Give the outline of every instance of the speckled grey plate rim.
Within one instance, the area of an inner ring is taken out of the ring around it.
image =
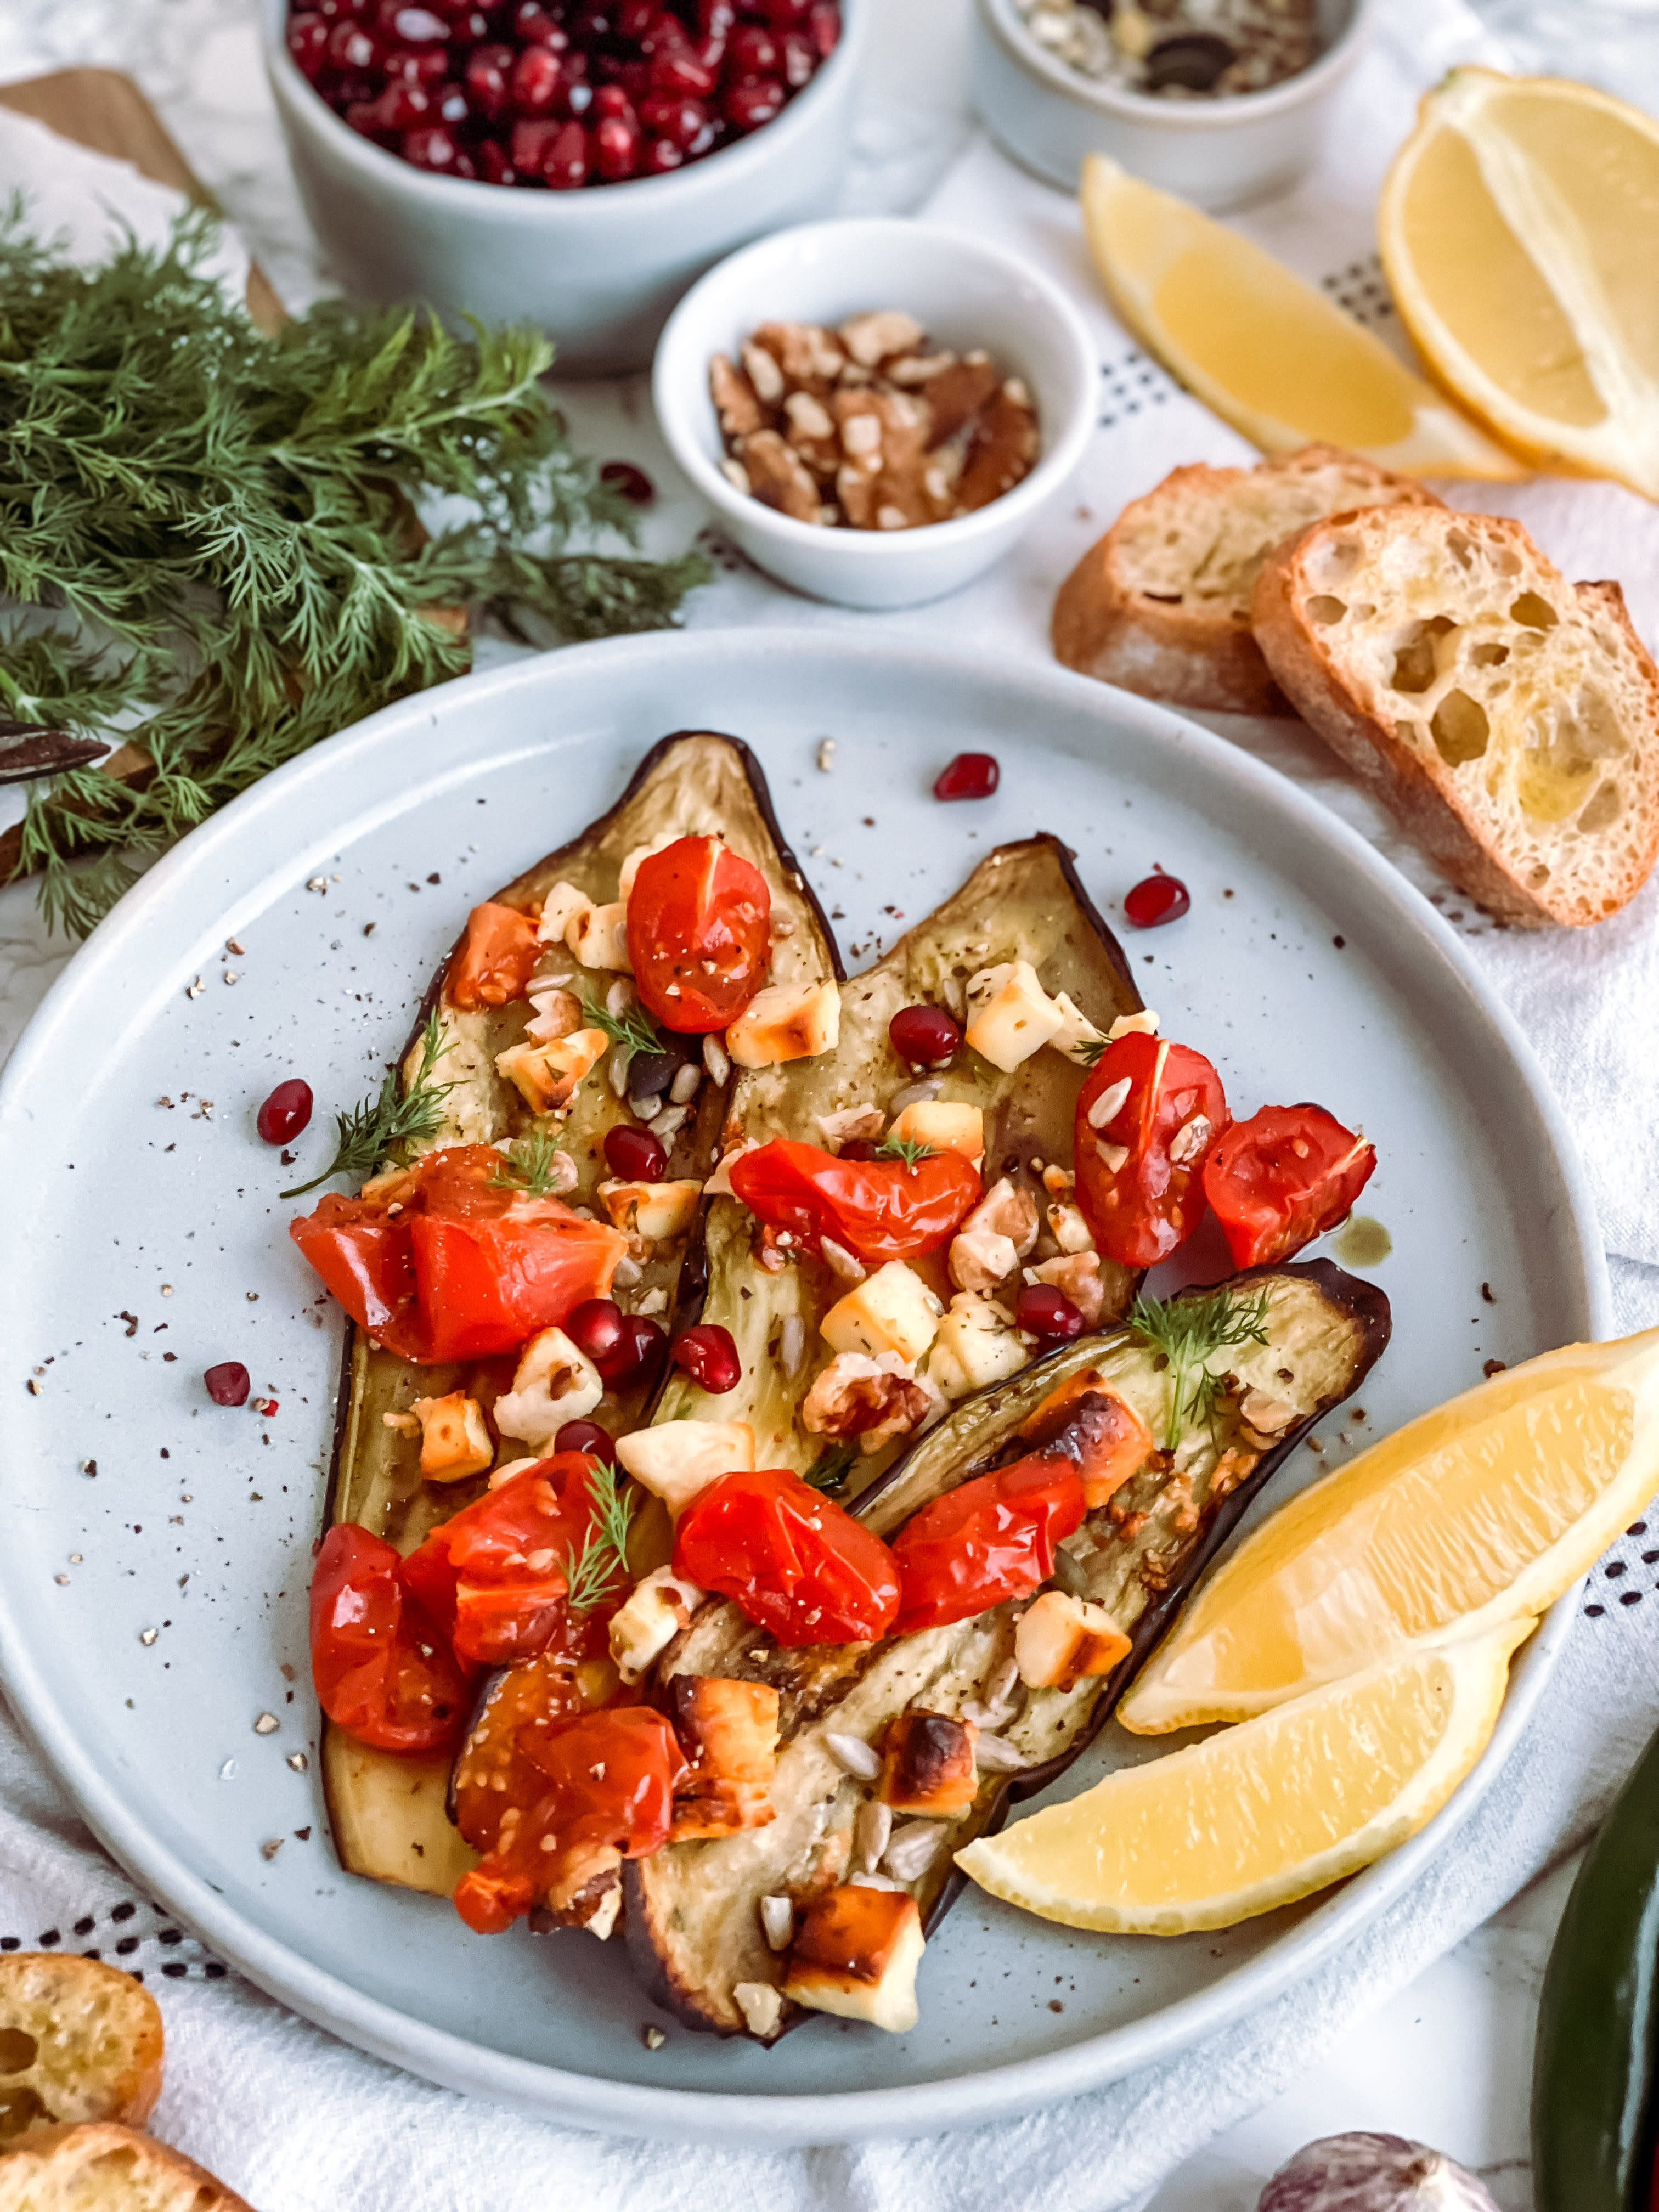
[[[1519,1656],[1488,1751],[1449,1804],[1410,1844],[1354,1879],[1255,1960],[1199,1993],[1064,2050],[934,2082],[815,2095],[731,2095],[608,2081],[500,2053],[415,2020],[304,1960],[251,1923],[129,1811],[115,1783],[82,1748],[58,1706],[44,1662],[19,1635],[0,1551],[0,1686],[28,1736],[105,1846],[152,1893],[264,1990],[359,2047],[447,2086],[483,2094],[542,2117],[621,2134],[772,2148],[921,2134],[976,2125],[1082,2094],[1182,2051],[1272,1999],[1322,1965],[1402,1894],[1475,1807],[1523,1730],[1573,1624],[1578,1594],[1568,1592]],[[224,864],[247,848],[261,876],[274,849],[313,837],[321,803],[355,789],[385,788],[374,766],[416,725],[526,689],[545,691],[553,726],[560,686],[600,666],[615,685],[620,718],[631,679],[678,661],[728,665],[733,655],[763,654],[780,687],[800,663],[829,661],[820,683],[878,685],[884,667],[1024,688],[1039,723],[1043,702],[1091,709],[1104,725],[1170,742],[1171,756],[1219,791],[1245,793],[1345,864],[1423,963],[1454,982],[1504,1049],[1552,1147],[1578,1277],[1573,1285],[1586,1338],[1610,1333],[1612,1304],[1598,1229],[1571,1130],[1520,1028],[1446,923],[1364,838],[1276,772],[1182,716],[1057,668],[939,646],[932,640],[850,622],[798,629],[712,630],[601,641],[459,679],[388,708],[264,780],[195,832],[135,886],[55,982],[0,1077],[0,1173],[27,1170],[28,1117],[18,1103],[49,1075],[56,1036],[81,1000],[143,955],[150,916],[195,895],[217,915],[240,871]]]

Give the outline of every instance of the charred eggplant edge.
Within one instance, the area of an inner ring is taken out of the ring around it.
[[[1130,1653],[1103,1682],[1101,1692],[1071,1746],[1056,1758],[1010,1777],[992,1795],[975,1838],[997,1833],[1018,1805],[1046,1789],[1088,1748],[1244,1513],[1316,1423],[1357,1389],[1387,1348],[1393,1326],[1389,1300],[1381,1287],[1322,1259],[1260,1266],[1224,1279],[1229,1287],[1286,1275],[1311,1280],[1328,1302],[1358,1327],[1358,1354],[1346,1389],[1328,1397],[1262,1457],[1246,1480],[1221,1502],[1176,1585],[1149,1606],[1135,1626]],[[623,1868],[624,1894],[623,1931],[630,1966],[645,1996],[695,2031],[774,2045],[811,2014],[803,2008],[787,2012],[777,2035],[762,2039],[715,2022],[677,1984],[654,1939],[646,1892],[634,1861]],[[969,1881],[955,1867],[924,1920],[924,1933],[930,1940]],[[904,1472],[908,1453],[849,1509],[860,1517]],[[1027,1376],[1077,1349],[1066,1345],[1023,1370]],[[963,1480],[996,1463],[996,1455],[963,1464]],[[962,1404],[969,1405],[1004,1386],[994,1384]],[[1195,1291],[1216,1288],[1217,1285],[1193,1285]]]

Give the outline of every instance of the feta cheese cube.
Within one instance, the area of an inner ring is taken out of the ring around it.
[[[890,1351],[912,1365],[927,1352],[939,1329],[942,1304],[917,1274],[902,1261],[889,1261],[850,1290],[825,1314],[821,1326],[823,1337],[836,1352],[861,1353],[872,1358]]]
[[[894,2033],[908,2031],[920,2017],[915,1984],[925,1944],[917,1903],[906,1891],[848,1884],[810,1902],[790,1952],[783,1993],[799,2004],[847,2018],[863,2020]]]
[[[1066,992],[1055,993],[1053,1002],[1061,1016],[1060,1025],[1048,1041],[1051,1047],[1082,1066],[1092,1066],[1095,1055],[1091,1048],[1105,1045],[1106,1036],[1079,1010]]]
[[[679,1179],[652,1183],[635,1181],[605,1181],[598,1185],[598,1194],[614,1225],[625,1232],[659,1241],[689,1231],[695,1223],[702,1193],[702,1184],[696,1179]]]
[[[704,1596],[702,1589],[665,1566],[653,1571],[640,1582],[609,1623],[610,1655],[626,1684],[640,1679],[690,1618]]]
[[[422,1437],[420,1461],[421,1474],[428,1480],[444,1482],[456,1480],[480,1473],[492,1464],[495,1450],[480,1401],[460,1390],[439,1398],[420,1398],[413,1401],[412,1411],[419,1420]]]
[[[742,1067],[757,1068],[814,1056],[833,1049],[839,1041],[840,991],[833,980],[813,985],[778,985],[763,988],[727,1028],[725,1046],[733,1062]]]
[[[752,1471],[756,1464],[754,1431],[748,1422],[706,1422],[687,1419],[662,1423],[619,1439],[617,1448],[618,1459],[626,1472],[666,1504],[672,1516],[678,1516],[698,1493],[727,1473]]]
[[[965,1033],[968,1044],[1002,1072],[1012,1072],[1059,1032],[1065,1020],[1059,1006],[1045,994],[1030,963],[1021,960],[982,972],[969,981],[969,992],[971,1012]]]
[[[625,906],[621,900],[604,905],[592,906],[573,917],[565,939],[570,951],[585,968],[632,972],[627,945]]]
[[[591,1027],[547,1042],[524,1042],[495,1054],[495,1066],[499,1074],[514,1084],[535,1114],[546,1115],[568,1107],[582,1078],[604,1057],[610,1042],[604,1030]]]
[[[888,1133],[890,1139],[929,1145],[935,1152],[955,1152],[974,1163],[981,1158],[984,1152],[983,1110],[975,1105],[934,1101],[916,1101],[902,1109]]]
[[[970,1292],[958,1292],[939,1324],[927,1365],[927,1376],[947,1400],[955,1401],[1013,1376],[1027,1365],[1030,1355],[1011,1321],[987,1297]]]
[[[592,906],[592,901],[568,882],[562,881],[552,887],[544,898],[538,927],[538,940],[544,944],[565,944],[569,926]]]
[[[1021,1679],[1028,1687],[1070,1689],[1079,1679],[1108,1674],[1131,1650],[1131,1641],[1106,1609],[1056,1589],[1039,1594],[1021,1616],[1015,1631],[1015,1656]]]
[[[587,1417],[600,1403],[605,1386],[595,1366],[564,1333],[556,1326],[541,1331],[529,1340],[520,1353],[512,1389],[497,1399],[495,1409],[495,1424],[502,1435],[520,1440],[544,1453],[550,1450],[557,1431],[567,1421]]]

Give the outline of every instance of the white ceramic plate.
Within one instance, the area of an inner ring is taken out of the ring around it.
[[[1361,1393],[1369,1437],[1479,1379],[1481,1366],[1607,1329],[1599,1249],[1571,1143],[1524,1043],[1440,920],[1364,842],[1268,769],[1175,715],[1062,672],[848,630],[700,634],[584,647],[459,682],[391,708],[262,783],[153,870],[70,965],[21,1041],[0,1086],[0,1175],[12,1230],[0,1283],[0,1462],[7,1468],[7,1542],[0,1551],[0,1668],[12,1704],[98,1834],[144,1887],[260,1985],[353,2042],[429,2076],[589,2127],[771,2144],[933,2130],[1033,2106],[1103,2082],[1238,2017],[1352,1936],[1440,1846],[1506,1755],[1568,1627],[1568,1600],[1522,1655],[1492,1750],[1450,1808],[1408,1847],[1332,1895],[1223,1934],[1165,1942],[1072,1935],[969,1892],[928,1951],[919,2029],[902,2039],[823,2020],[768,2051],[671,2030],[654,2054],[619,1942],[469,1936],[446,1905],[341,1876],[325,1837],[307,1668],[305,1593],[330,1450],[339,1328],[285,1235],[284,1170],[252,1130],[255,1107],[279,1077],[303,1073],[320,1102],[300,1157],[312,1172],[325,1158],[329,1109],[372,1088],[469,906],[607,806],[648,743],[684,726],[741,733],[762,756],[783,826],[836,916],[852,968],[951,889],[993,842],[1046,827],[1065,834],[1106,914],[1156,861],[1191,885],[1187,919],[1125,941],[1146,1000],[1220,1065],[1236,1107],[1312,1097],[1365,1125],[1382,1163],[1363,1204],[1392,1232],[1393,1346]],[[994,750],[1004,772],[994,801],[942,807],[928,793],[938,769],[965,746]],[[240,1358],[276,1415],[213,1407],[201,1371]],[[1060,1790],[1158,1748],[1109,1731]],[[1334,1415],[1323,1463],[1302,1452],[1273,1495],[1344,1455]],[[813,765],[822,736],[838,739],[833,774]]]

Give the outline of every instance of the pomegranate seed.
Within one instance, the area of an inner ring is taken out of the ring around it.
[[[682,153],[694,143],[708,122],[707,110],[696,100],[651,94],[641,102],[640,117],[646,129],[658,137],[671,141]]]
[[[453,130],[470,120],[471,114],[471,104],[463,86],[454,83],[447,83],[439,88],[433,99],[438,118]]]
[[[781,42],[782,46],[784,82],[793,90],[799,90],[810,82],[817,66],[818,56],[810,37],[802,33],[792,30],[785,33]]]
[[[1057,1288],[1047,1285],[1028,1285],[1020,1291],[1015,1315],[1017,1327],[1047,1341],[1064,1341],[1081,1335],[1085,1326],[1081,1310]]]
[[[653,93],[689,94],[701,99],[713,94],[718,82],[718,69],[700,60],[690,49],[660,53],[653,59],[650,70],[650,87]]]
[[[786,30],[805,18],[811,10],[811,0],[762,0],[760,11],[768,23],[777,30]]]
[[[560,57],[550,49],[538,45],[523,48],[512,69],[507,92],[514,107],[520,115],[537,117],[550,111],[559,90],[564,69]]]
[[[603,1371],[603,1362],[615,1353],[620,1340],[623,1315],[615,1301],[606,1298],[594,1298],[579,1304],[568,1316],[563,1325],[565,1333],[573,1343]]]
[[[835,50],[839,41],[841,28],[840,9],[834,0],[815,0],[809,15],[809,31],[821,59],[826,59]]]
[[[687,1329],[673,1342],[671,1357],[706,1391],[715,1395],[730,1392],[742,1378],[741,1363],[733,1338],[724,1326],[707,1324]]]
[[[501,114],[509,100],[511,81],[516,61],[513,48],[501,45],[485,45],[476,47],[465,64],[465,82],[478,114],[492,121]]]
[[[658,137],[647,141],[641,163],[642,169],[648,174],[666,174],[684,165],[685,159],[684,151],[671,139]]]
[[[594,95],[594,88],[586,82],[578,80],[568,83],[561,106],[562,113],[571,120],[580,120],[589,112]]]
[[[685,27],[674,14],[665,9],[659,9],[639,43],[641,52],[647,59],[688,47],[691,42]]]
[[[553,1442],[555,1453],[580,1452],[611,1465],[617,1464],[617,1451],[614,1440],[604,1427],[590,1420],[580,1419],[566,1422],[556,1433]]]
[[[270,1146],[283,1146],[293,1141],[308,1125],[313,1110],[313,1095],[310,1085],[301,1079],[286,1079],[271,1091],[258,1109],[256,1123],[258,1136]]]
[[[1182,917],[1190,909],[1190,896],[1186,886],[1179,878],[1156,872],[1135,884],[1126,895],[1123,902],[1126,918],[1136,928],[1152,928]]]
[[[476,149],[476,158],[480,173],[485,181],[494,185],[510,186],[518,182],[518,173],[503,146],[495,138],[485,137],[479,142]],[[520,125],[519,128],[533,129],[540,126]]]
[[[216,1404],[227,1407],[240,1407],[247,1401],[251,1387],[251,1379],[248,1369],[241,1362],[229,1361],[216,1364],[205,1371],[203,1379],[210,1399]]]
[[[625,91],[617,83],[608,83],[597,90],[592,101],[592,119],[594,124],[611,118],[633,123],[637,120],[632,103]]]
[[[721,94],[720,108],[724,118],[733,129],[741,132],[751,131],[775,119],[786,101],[784,85],[774,78],[746,80],[726,88]]]
[[[512,26],[514,33],[521,42],[550,45],[561,51],[568,43],[566,34],[538,0],[520,0],[514,9]]]
[[[544,179],[554,190],[578,189],[586,182],[589,167],[588,135],[580,125],[574,121],[560,125],[541,164]]]
[[[381,28],[406,46],[419,46],[449,40],[450,27],[441,16],[424,7],[399,4],[399,0],[384,0],[378,16]]]
[[[966,752],[957,755],[938,777],[933,787],[935,799],[944,801],[985,799],[995,793],[1000,781],[1000,767],[995,757],[986,753]]]
[[[698,30],[705,40],[716,37],[723,38],[730,33],[737,21],[737,9],[733,0],[697,0],[696,15]]]
[[[727,44],[726,63],[727,77],[734,82],[746,76],[762,76],[775,73],[781,67],[781,53],[778,43],[767,30],[757,25],[744,24],[731,32]]]
[[[611,36],[612,26],[608,13],[600,9],[592,9],[578,14],[570,20],[569,29],[574,42],[589,50],[605,44]]]
[[[552,120],[521,120],[514,125],[510,137],[511,163],[520,177],[539,176],[549,149],[562,126]]]
[[[375,40],[361,24],[348,19],[338,23],[330,35],[328,45],[328,59],[336,67],[358,71],[367,71],[374,66],[379,51]]]
[[[635,465],[623,459],[605,463],[599,471],[600,482],[610,486],[631,504],[641,507],[650,505],[655,499],[654,486],[647,475]]]
[[[867,1139],[853,1139],[843,1143],[838,1157],[844,1160],[867,1162],[875,1160],[882,1157],[881,1147],[876,1141]]]
[[[617,31],[619,37],[631,42],[638,42],[647,32],[657,12],[656,0],[620,0],[617,18]]]
[[[320,14],[302,12],[291,17],[286,33],[288,49],[296,65],[309,80],[314,81],[327,59],[331,26]]]
[[[382,64],[387,81],[426,88],[442,81],[448,69],[451,58],[441,46],[423,49],[394,49],[386,55]]]
[[[659,1324],[641,1316],[623,1315],[617,1347],[605,1363],[598,1363],[602,1377],[611,1389],[644,1377],[658,1364],[667,1345],[666,1334]]]
[[[895,1051],[902,1058],[916,1066],[941,1067],[949,1063],[961,1045],[962,1033],[954,1019],[941,1007],[915,1004],[902,1009],[889,1022],[889,1037]]]
[[[402,157],[413,165],[439,174],[454,170],[459,149],[449,129],[441,124],[408,131],[402,141]]]
[[[490,16],[483,9],[475,8],[468,9],[452,18],[452,36],[456,44],[470,46],[490,37],[493,27]]]
[[[612,1175],[623,1180],[652,1182],[660,1181],[667,1168],[667,1152],[661,1140],[651,1130],[618,1124],[607,1132],[603,1144],[606,1164]]]
[[[369,0],[314,0],[313,12],[320,15],[331,24],[343,18],[362,16],[369,13]]]

